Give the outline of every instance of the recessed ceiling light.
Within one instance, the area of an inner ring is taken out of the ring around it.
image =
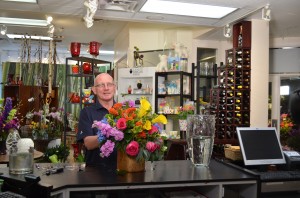
[[[221,18],[232,12],[236,10],[238,8],[225,7],[217,6],[205,5],[193,3],[187,3],[170,1],[152,0],[148,0],[141,9],[140,11],[143,12],[159,13],[164,14],[169,14],[180,15],[197,17],[214,18]]]
[[[12,18],[4,17],[0,17],[0,24],[18,25],[31,26],[42,26],[46,27],[48,24],[46,20],[31,19],[19,18]]]

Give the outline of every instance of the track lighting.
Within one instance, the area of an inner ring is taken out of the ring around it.
[[[7,27],[4,25],[2,25],[1,28],[1,35],[5,35],[7,31]]]
[[[46,17],[47,23],[47,24],[51,24],[53,20],[53,17],[52,16],[48,16]]]
[[[232,33],[232,30],[229,24],[228,23],[225,27],[224,25],[224,36],[228,38],[231,37]]]
[[[262,10],[262,18],[263,20],[270,21],[271,19],[271,11],[270,6],[268,3]]]

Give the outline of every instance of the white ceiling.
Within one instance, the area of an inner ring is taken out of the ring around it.
[[[261,18],[261,8],[269,3],[272,11],[271,15],[272,19],[270,22],[270,38],[281,37],[300,37],[300,14],[299,10],[300,6],[300,0],[219,0],[173,0],[176,1],[199,3],[213,5],[218,5],[238,8],[238,10],[220,20],[192,17],[144,13],[138,12],[146,0],[120,0],[116,2],[122,3],[122,1],[138,2],[131,12],[116,10],[109,10],[102,7],[113,0],[99,0],[103,3],[99,7],[94,17],[95,19],[94,25],[90,28],[86,28],[82,19],[86,13],[86,9],[83,4],[85,0],[38,0],[38,4],[7,2],[0,0],[0,16],[24,18],[45,19],[45,15],[52,15],[54,24],[56,28],[54,35],[62,38],[62,42],[57,44],[59,49],[64,50],[68,49],[70,42],[77,41],[83,43],[87,43],[90,41],[98,41],[103,44],[101,49],[106,50],[113,50],[114,39],[129,21],[141,23],[145,25],[152,25],[156,24],[163,25],[178,27],[191,27],[195,28],[203,26],[216,28],[204,37],[207,39],[214,39],[221,40],[225,39],[222,32],[224,26],[228,23],[233,23],[245,18]],[[48,28],[8,26],[8,33],[20,33],[32,35],[47,35]],[[19,41],[10,40],[5,36],[0,35],[0,47],[2,50],[9,49],[19,49]],[[161,20],[156,20],[159,18],[164,18]]]

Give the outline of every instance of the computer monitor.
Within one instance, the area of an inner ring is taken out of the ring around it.
[[[265,128],[245,127],[237,127],[237,133],[242,154],[245,165],[266,165],[281,164],[285,164],[286,162],[276,130],[276,128],[272,127]]]

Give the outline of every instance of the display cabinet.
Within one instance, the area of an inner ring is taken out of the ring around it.
[[[64,127],[65,125],[63,139],[64,145],[66,145],[66,135],[75,135],[74,126],[70,126],[72,125],[70,115],[74,117],[79,117],[80,110],[86,106],[91,104],[95,102],[95,99],[91,90],[94,83],[95,73],[95,69],[102,64],[110,64],[110,62],[105,61],[92,58],[82,57],[70,57],[66,59],[66,67],[65,90],[64,88],[65,94],[65,103],[64,101],[65,112]]]
[[[193,79],[193,74],[191,73],[180,71],[176,71],[172,72],[156,72],[155,75],[155,112],[159,114],[172,115],[176,114],[177,107],[183,106],[186,101],[193,101],[194,86]]]
[[[136,105],[138,106],[140,98],[143,97],[147,98],[153,107],[154,105],[154,99],[153,88],[155,85],[154,77],[155,75],[155,71],[156,67],[137,67],[133,68],[119,68],[118,71],[118,102],[122,102],[124,101],[131,100],[136,101]]]
[[[195,96],[194,100],[196,101],[196,113],[200,115],[200,111],[201,101],[199,100],[203,100],[203,102],[209,102],[210,98],[210,91],[213,87],[213,86],[217,84],[216,79],[217,81],[217,64],[212,64],[210,70],[212,71],[207,74],[203,74],[201,71],[201,65],[199,61],[196,66],[196,64],[194,63],[192,63],[192,67],[194,71],[193,74],[194,74],[195,92]]]

